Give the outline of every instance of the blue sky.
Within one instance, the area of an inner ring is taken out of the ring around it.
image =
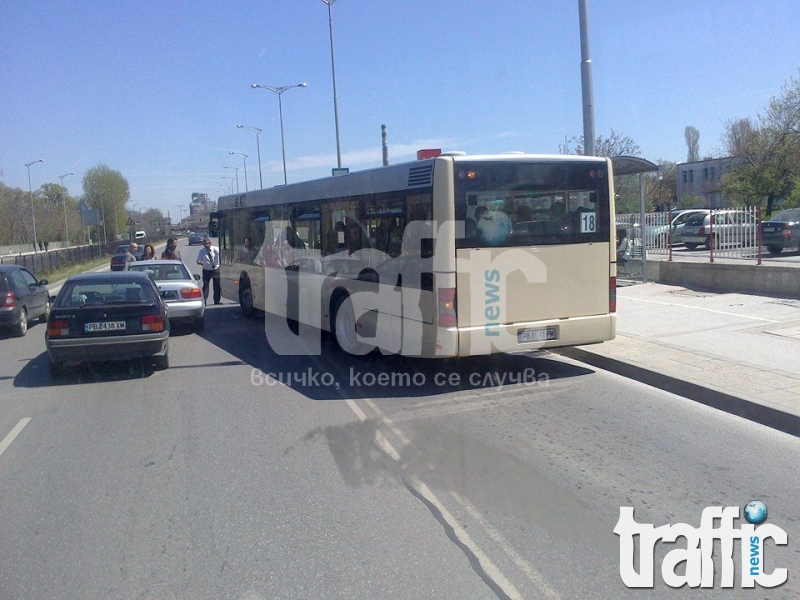
[[[238,166],[240,191],[245,191],[243,160],[229,151],[246,153],[248,187],[257,188],[259,174],[255,133],[235,125],[259,127],[264,187],[283,183],[278,97],[270,91],[250,89],[252,83],[277,86],[308,82],[308,88],[291,90],[282,95],[289,183],[326,176],[337,163],[327,6],[320,0],[276,0],[185,3],[130,1],[66,3],[33,1],[6,4],[0,23],[0,182],[28,190],[26,163],[43,157],[45,163],[30,167],[34,189],[74,170],[64,181],[71,195],[80,196],[82,173],[101,162],[122,173],[130,182],[132,202],[170,212],[174,220],[195,191],[221,196]],[[332,6],[342,165],[355,170],[381,166],[381,125],[387,125],[390,162],[413,160],[417,149],[432,147],[476,153],[519,151],[557,153],[566,139],[582,133],[578,0],[539,0],[403,1],[339,0]],[[659,2],[588,0],[597,134],[607,136],[612,129],[633,139],[649,160],[686,160],[685,125],[699,129],[701,155],[719,155],[725,122],[760,113],[800,66],[800,3],[795,0],[755,2],[748,0]]]

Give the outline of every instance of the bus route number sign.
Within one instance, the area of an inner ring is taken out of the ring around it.
[[[595,212],[585,212],[580,214],[580,233],[595,233],[597,230],[597,218]]]

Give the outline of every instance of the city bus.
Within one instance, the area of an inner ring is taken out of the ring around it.
[[[221,197],[214,217],[219,227],[222,296],[238,302],[246,315],[258,311],[279,316],[293,335],[311,331],[331,333],[342,351],[358,355],[373,351],[423,357],[453,357],[516,352],[613,340],[616,329],[616,281],[613,173],[611,159],[579,156],[518,154],[470,155],[458,152],[406,163]]]

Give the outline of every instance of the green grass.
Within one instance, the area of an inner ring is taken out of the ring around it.
[[[65,279],[69,276],[82,273],[100,266],[108,265],[110,261],[110,256],[104,257],[77,264],[73,264],[47,273],[44,276],[51,284]]]

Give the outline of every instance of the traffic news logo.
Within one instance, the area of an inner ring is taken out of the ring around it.
[[[657,542],[675,543],[680,536],[686,540],[686,547],[673,549],[666,554],[661,564],[661,573],[664,581],[669,587],[714,588],[715,565],[713,553],[715,539],[720,541],[721,588],[734,587],[734,541],[739,539],[741,551],[741,588],[753,588],[757,582],[760,587],[771,588],[785,583],[788,577],[787,568],[775,568],[769,573],[765,572],[765,541],[770,538],[774,544],[781,546],[788,544],[787,532],[774,524],[763,524],[768,511],[762,501],[751,501],[744,507],[746,523],[735,529],[734,522],[741,515],[738,507],[705,507],[698,528],[682,523],[657,527],[634,521],[634,507],[620,507],[620,516],[613,532],[620,537],[620,577],[628,588],[654,588],[654,549]],[[677,574],[674,569],[682,563],[686,564],[684,575]],[[639,558],[639,571],[637,572],[634,560],[635,552]],[[638,553],[635,547],[635,537],[638,536]]]

